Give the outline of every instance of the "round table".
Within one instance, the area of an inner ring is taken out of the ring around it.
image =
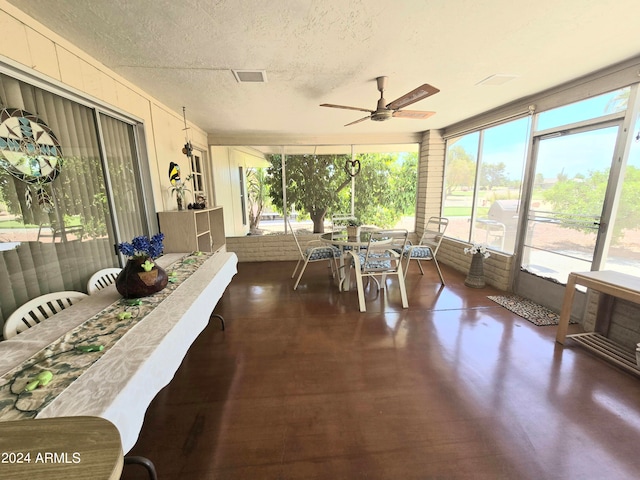
[[[320,240],[325,243],[335,246],[341,249],[342,253],[340,260],[340,267],[339,269],[341,273],[338,286],[341,291],[348,291],[350,288],[350,276],[345,265],[345,251],[350,250],[365,249],[369,244],[370,236],[371,232],[380,229],[373,227],[363,227],[359,236],[353,237],[348,236],[346,229],[342,229],[324,233],[320,235]],[[376,240],[376,243],[391,243],[393,238],[387,238]]]

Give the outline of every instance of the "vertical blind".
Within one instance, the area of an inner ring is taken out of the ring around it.
[[[61,290],[86,291],[86,281],[98,269],[120,265],[114,244],[148,232],[143,220],[139,178],[133,126],[112,117],[100,115],[93,109],[0,73],[0,109],[21,109],[40,118],[57,137],[62,153],[62,164],[59,176],[41,188],[51,200],[49,204],[39,195],[37,186],[27,184],[0,166],[0,287],[0,329],[8,316],[23,303],[40,295]],[[31,206],[27,200],[27,188],[32,196]],[[114,194],[109,194],[106,185],[111,185]],[[99,117],[101,129],[96,128]]]

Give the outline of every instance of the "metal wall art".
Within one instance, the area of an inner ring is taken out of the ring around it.
[[[62,165],[62,151],[56,136],[46,123],[35,115],[20,109],[5,108],[0,111],[0,166],[17,179],[35,187],[38,202],[45,212],[51,212],[53,207],[50,194],[45,190],[45,185],[51,183],[60,173]],[[32,203],[32,196],[29,186],[25,191],[25,202],[29,209]]]

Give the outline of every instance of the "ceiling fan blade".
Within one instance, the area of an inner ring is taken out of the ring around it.
[[[322,104],[319,106],[325,107],[336,108],[354,110],[367,112],[371,113],[375,112],[372,110],[363,108],[347,106],[331,104],[328,104],[324,103],[326,104]]]
[[[423,120],[432,116],[437,112],[427,111],[403,110],[400,110],[393,112],[393,117],[403,118],[418,119]]]
[[[350,123],[349,123],[344,126],[348,126],[359,123],[366,120],[370,119],[370,116],[367,116],[360,119]]]
[[[395,110],[402,108],[421,100],[427,97],[439,92],[440,90],[428,84],[423,84],[423,85],[411,91],[397,99],[388,104],[386,107],[390,109]]]

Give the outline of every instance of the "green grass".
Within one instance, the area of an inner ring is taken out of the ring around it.
[[[25,224],[19,221],[13,220],[8,220],[4,221],[0,221],[0,229],[4,229],[27,228],[37,228],[38,226],[39,225],[31,224]]]
[[[471,216],[471,207],[445,207],[443,210],[443,217]],[[487,207],[481,207],[476,209],[476,215],[479,217],[483,217],[487,215],[489,208]]]

